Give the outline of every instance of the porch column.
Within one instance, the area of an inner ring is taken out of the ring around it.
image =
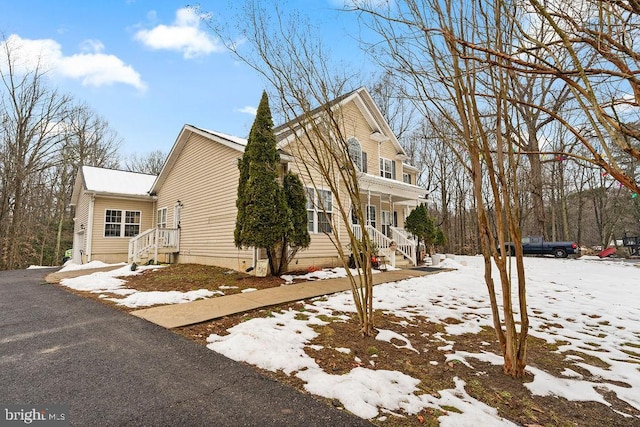
[[[366,214],[367,224],[365,225],[369,226],[370,224],[370,216],[369,207],[371,204],[371,194],[369,188],[367,191],[367,201]]]
[[[390,193],[389,195],[389,205],[390,219],[389,219],[392,226],[396,227],[398,225],[394,223],[394,218],[395,210],[394,206],[393,197]]]

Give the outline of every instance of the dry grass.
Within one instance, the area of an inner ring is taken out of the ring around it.
[[[534,426],[639,426],[639,418],[626,418],[613,410],[638,416],[640,412],[619,400],[611,393],[605,395],[612,407],[593,402],[571,402],[562,398],[533,396],[523,384],[532,380],[530,376],[520,379],[513,379],[504,375],[500,367],[473,360],[473,370],[461,363],[446,362],[446,354],[455,351],[479,352],[484,350],[500,354],[493,329],[484,329],[481,333],[450,337],[446,337],[444,325],[418,319],[407,325],[392,315],[376,312],[375,323],[378,328],[392,330],[407,337],[418,352],[397,348],[393,344],[360,336],[356,318],[349,322],[332,322],[324,326],[315,326],[318,335],[310,344],[323,346],[319,351],[307,347],[306,352],[327,372],[335,374],[347,373],[356,366],[355,356],[362,360],[359,364],[370,368],[400,371],[421,380],[419,393],[430,393],[438,396],[438,391],[454,387],[453,377],[458,377],[466,382],[466,390],[473,397],[497,409],[501,416],[521,425]],[[263,289],[282,285],[283,281],[278,278],[259,278],[210,266],[181,264],[167,267],[155,272],[146,272],[127,279],[127,287],[142,290],[173,290],[186,291],[204,288],[214,291],[221,290],[228,295],[248,288]],[[252,318],[268,316],[275,311],[299,309],[304,317],[303,303],[294,303],[229,316],[216,320],[173,330],[203,345],[210,334],[225,335],[228,328]],[[558,377],[566,367],[588,376],[587,371],[567,360],[566,355],[555,352],[559,344],[552,345],[530,336],[529,345],[529,364]],[[379,426],[436,426],[443,411],[428,409],[419,413],[402,417],[389,416],[386,421],[374,421]],[[303,390],[301,381],[293,376],[265,371],[265,375]],[[606,368],[606,364],[594,357],[579,353],[585,363]],[[455,342],[454,350],[445,351],[437,349],[443,346],[442,338]],[[638,347],[636,343],[629,343],[626,351],[636,353]],[[333,350],[338,347],[351,348],[351,355]],[[327,403],[339,407],[339,402],[332,401]],[[588,377],[589,381],[598,382],[597,378]],[[95,294],[81,293],[96,298]]]

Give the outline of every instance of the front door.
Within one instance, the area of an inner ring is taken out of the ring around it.
[[[173,229],[179,229],[180,227],[181,213],[182,203],[179,202],[174,205]]]
[[[85,238],[85,231],[83,228],[81,231],[74,233],[73,242],[73,251],[72,262],[75,264],[82,264],[83,260],[82,259],[82,255],[84,250]]]

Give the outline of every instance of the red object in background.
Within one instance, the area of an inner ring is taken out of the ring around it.
[[[612,255],[616,253],[616,248],[614,247],[608,247],[598,253],[598,256],[601,258],[607,257]]]

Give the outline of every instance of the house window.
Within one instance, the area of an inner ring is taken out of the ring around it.
[[[360,144],[356,138],[352,137],[347,140],[347,144],[349,156],[354,165],[358,171],[362,171],[362,152]]]
[[[126,211],[111,209],[107,209],[105,215],[105,226],[104,237],[134,237],[140,233],[141,215],[141,211]]]
[[[383,177],[391,179],[395,179],[395,162],[391,160],[383,158],[380,158],[380,176]]]
[[[403,181],[404,183],[411,184],[411,175],[408,173],[403,173]]]
[[[332,233],[332,193],[327,190],[316,190],[312,188],[307,188],[307,209],[308,231],[314,233]]]
[[[160,228],[166,228],[167,226],[167,214],[168,210],[165,206],[164,208],[158,209],[157,212],[157,227]]]
[[[372,227],[376,228],[376,207],[373,205],[367,205],[367,225],[371,225]]]
[[[358,219],[358,218],[355,211],[353,207],[352,207],[350,211],[351,217],[351,224],[359,224]]]
[[[391,222],[391,216],[389,211],[383,211],[385,210],[381,211],[381,230],[384,235],[390,238],[391,236],[391,228],[390,230]]]

